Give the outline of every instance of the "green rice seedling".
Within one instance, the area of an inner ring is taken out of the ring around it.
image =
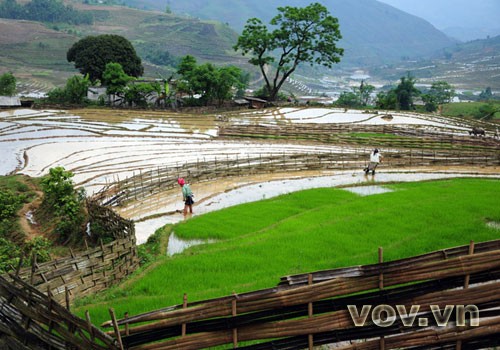
[[[89,308],[93,319],[100,323],[109,319],[109,314],[103,308],[113,307],[119,316],[126,312],[133,315],[181,303],[183,294],[187,293],[189,301],[199,300],[272,287],[277,284],[280,276],[355,265],[377,263],[378,248],[383,247],[385,261],[421,254],[440,249],[467,244],[472,240],[477,242],[500,238],[499,230],[487,225],[487,221],[500,222],[500,208],[497,201],[500,194],[500,181],[496,179],[454,179],[428,182],[391,184],[385,185],[394,191],[368,196],[360,196],[338,188],[316,189],[298,192],[258,202],[245,204],[196,217],[173,227],[176,234],[184,238],[217,238],[215,243],[192,247],[180,254],[169,257],[163,256],[149,269],[123,287],[118,287],[78,306],[76,310],[82,314]]]

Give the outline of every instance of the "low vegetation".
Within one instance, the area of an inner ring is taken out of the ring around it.
[[[81,315],[88,309],[96,324],[109,319],[108,308],[113,307],[120,318],[126,312],[132,315],[180,303],[185,292],[192,301],[276,286],[280,276],[317,270],[376,262],[378,246],[384,247],[385,260],[391,260],[453,246],[467,244],[471,239],[478,242],[498,238],[498,230],[487,225],[489,221],[500,222],[500,209],[497,204],[500,185],[499,180],[471,179],[457,179],[432,182],[385,185],[394,192],[363,197],[335,188],[309,190],[286,195],[259,202],[241,205],[190,219],[171,228],[177,236],[186,239],[217,239],[216,243],[193,247],[180,254],[169,257],[161,255],[147,268],[134,276],[128,282],[97,297],[79,301],[76,310]],[[157,247],[161,240],[157,235],[152,242]]]
[[[70,5],[64,5],[63,3],[56,0],[33,0],[23,4],[18,3],[14,0],[5,0],[0,3],[0,18],[18,19],[54,23],[82,24],[85,25],[93,24],[94,20],[92,13],[89,11],[80,11],[76,10]]]
[[[11,268],[17,266],[22,255],[31,256],[35,246],[35,252],[41,246],[43,246],[43,239],[37,239],[36,242],[28,240],[25,233],[21,227],[18,218],[18,213],[25,204],[30,202],[35,197],[35,193],[30,188],[26,182],[29,181],[18,176],[4,176],[0,178],[0,273],[11,270]],[[46,256],[45,251],[41,255]]]
[[[84,200],[85,196],[83,190],[74,188],[72,180],[73,174],[61,167],[50,168],[49,174],[41,178],[32,178],[20,175],[10,176],[0,176],[0,273],[11,271],[16,268],[22,258],[22,266],[30,266],[34,257],[38,263],[48,261],[59,256],[65,256],[69,254],[69,248],[78,250],[84,246],[84,234],[86,230],[87,214]],[[103,240],[108,238],[105,232],[100,235]]]
[[[65,245],[69,243],[75,244],[82,243],[86,214],[84,208],[84,202],[85,194],[83,189],[76,190],[72,181],[73,173],[67,171],[62,167],[57,167],[49,169],[49,174],[41,179],[41,187],[44,193],[44,199],[38,212],[38,216],[43,216],[45,219],[50,218],[54,226],[50,233],[54,240]]]
[[[500,121],[500,101],[496,100],[492,100],[485,102],[469,102],[455,103],[443,105],[442,110],[442,114],[446,116],[457,117],[471,117],[477,119],[483,119],[496,121]]]

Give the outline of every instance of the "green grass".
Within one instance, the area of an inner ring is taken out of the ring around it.
[[[121,286],[95,297],[79,301],[76,312],[81,315],[88,309],[94,322],[98,324],[109,319],[108,308],[113,307],[120,318],[127,311],[132,315],[180,303],[183,293],[187,293],[190,301],[198,300],[276,286],[281,276],[318,270],[377,262],[377,247],[383,247],[386,261],[410,256],[448,247],[467,244],[471,240],[478,242],[499,238],[499,232],[485,224],[488,220],[500,221],[500,207],[497,202],[500,192],[500,180],[455,179],[432,182],[391,184],[392,192],[362,197],[341,189],[331,188],[302,191],[259,202],[245,204],[193,218],[173,227],[175,233],[182,238],[217,238],[217,243],[193,247],[181,254],[170,257],[164,256]]]
[[[357,133],[349,133],[348,136],[358,138],[370,138],[368,139],[377,138],[401,138],[401,136],[396,135],[392,134],[374,133],[365,133],[359,132]],[[412,138],[404,138],[409,140]]]
[[[0,191],[10,191],[17,194],[15,195],[18,195],[23,194],[29,192],[29,187],[23,182],[19,176],[0,176]]]
[[[460,103],[449,103],[443,105],[442,114],[446,116],[455,117],[474,117],[481,114],[480,112],[480,108],[489,104],[485,102],[462,102]],[[500,121],[500,112],[496,112],[493,120]],[[498,106],[500,103],[500,101],[492,101],[492,103]]]

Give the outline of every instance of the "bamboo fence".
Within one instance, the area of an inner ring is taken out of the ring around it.
[[[232,125],[225,126],[219,130],[219,138],[261,138],[288,139],[314,141],[326,143],[371,143],[375,141],[384,147],[425,148],[434,148],[446,145],[461,146],[473,146],[486,149],[496,148],[500,146],[499,140],[493,137],[479,137],[471,136],[466,132],[451,128],[447,129],[441,128],[433,130],[428,128],[391,125],[368,125],[347,123],[343,124],[330,124],[303,123],[297,124],[264,125],[260,124]],[[487,132],[493,136],[494,131]],[[364,136],[369,133],[369,138]]]
[[[96,246],[77,253],[70,250],[71,256],[39,264],[33,258],[31,267],[21,269],[22,261],[14,274],[0,276],[0,348],[17,350],[40,349],[73,349],[82,350],[119,349],[118,342],[92,325],[88,312],[85,321],[70,313],[70,303],[73,298],[94,294],[120,282],[139,266],[134,226],[133,222],[122,218],[110,209],[89,201],[87,206],[91,223],[96,223],[115,240],[104,245],[101,239]]]
[[[383,263],[383,250],[379,249],[379,263],[370,265],[315,272],[303,275],[283,277],[279,285],[274,288],[208,300],[188,303],[186,295],[182,304],[143,314],[105,322],[102,327],[115,326],[113,333],[125,349],[200,349],[227,344],[244,349],[299,349],[328,344],[336,344],[339,348],[352,349],[432,348],[461,347],[474,349],[489,346],[500,345],[500,297],[498,293],[500,286],[500,240],[443,250],[415,257]],[[359,311],[363,305],[385,305],[395,308],[403,304],[408,311],[412,305],[419,305],[417,324],[408,325],[408,318],[401,317],[388,327],[380,327],[373,319],[361,328],[355,325],[346,305],[356,305]],[[458,313],[450,315],[450,323],[445,326],[436,323],[437,319],[431,308],[434,304],[442,308],[446,305],[467,305],[474,304],[480,311],[480,326],[472,326],[471,322],[461,325],[461,319]],[[423,318],[428,324],[419,324]]]
[[[134,227],[133,222],[122,218],[108,208],[102,207],[94,203],[88,203],[88,208],[91,220],[98,221],[102,227],[114,236],[115,240],[104,245],[101,239],[96,246],[77,253],[71,252],[70,256],[38,264],[34,258],[30,267],[17,270],[17,276],[42,292],[47,292],[58,302],[70,301],[74,298],[96,293],[118,283],[134,271],[139,265]]]
[[[0,348],[8,350],[40,350],[44,349],[65,350],[112,350],[119,349],[116,340],[104,333],[92,324],[88,312],[84,320],[74,315],[67,309],[59,304],[49,293],[45,294],[12,274],[8,280],[0,275]]]
[[[154,194],[177,187],[177,177],[186,177],[192,181],[199,182],[228,177],[256,174],[264,174],[278,172],[294,172],[316,170],[361,170],[367,163],[367,156],[371,150],[367,148],[342,148],[330,152],[261,154],[251,157],[222,157],[211,160],[198,160],[173,167],[159,167],[153,170],[139,172],[130,177],[111,184],[95,195],[93,199],[106,206],[121,205],[134,200],[146,198]],[[392,149],[384,150],[384,167],[409,167],[439,165],[444,166],[473,165],[486,166],[495,166],[500,165],[500,150],[454,150],[422,149]]]
[[[219,130],[219,138],[262,138],[266,139],[317,142],[336,145],[330,151],[320,150],[303,152],[284,150],[280,153],[263,153],[244,157],[236,155],[216,158],[209,160],[199,159],[174,166],[140,170],[131,176],[108,185],[92,198],[105,205],[121,205],[133,200],[142,199],[165,190],[175,188],[177,177],[186,177],[193,181],[200,182],[226,177],[279,172],[295,172],[315,170],[359,170],[365,167],[374,144],[383,148],[384,167],[446,166],[496,166],[500,164],[500,140],[490,137],[477,137],[458,135],[456,129],[442,130],[431,130],[417,127],[413,128],[399,126],[340,124],[314,124],[254,125],[228,125]]]

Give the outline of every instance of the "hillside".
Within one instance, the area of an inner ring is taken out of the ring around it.
[[[64,84],[69,77],[79,72],[66,59],[66,53],[73,43],[86,35],[107,34],[119,34],[131,40],[145,66],[145,76],[154,78],[172,74],[178,58],[191,53],[200,61],[210,61],[216,64],[235,64],[251,71],[246,59],[231,49],[237,40],[238,34],[233,28],[241,28],[247,19],[255,16],[267,21],[276,14],[276,8],[285,3],[281,0],[271,0],[268,5],[261,0],[251,4],[237,0],[226,1],[212,0],[208,3],[198,0],[183,3],[169,2],[171,13],[165,13],[165,5],[155,0],[136,0],[133,5],[144,8],[160,7],[162,11],[142,10],[120,6],[73,4],[78,10],[91,11],[95,19],[94,25],[41,24],[37,22],[16,20],[0,19],[0,74],[10,70],[21,84],[20,91],[43,92]],[[346,0],[333,0],[329,5],[331,14],[339,18],[343,38],[338,45],[346,50],[341,62],[331,72],[315,67],[305,66],[298,70],[295,79],[302,80],[314,90],[329,91],[330,87],[319,84],[319,80],[325,76],[342,82],[335,88],[344,90],[355,70],[360,69],[368,73],[374,80],[383,82],[396,81],[407,71],[415,72],[418,78],[430,79],[436,76],[465,87],[483,89],[486,85],[499,90],[496,74],[499,46],[490,44],[493,39],[461,45],[454,42],[425,21],[374,0],[361,0],[354,2]],[[303,0],[286,1],[291,6],[303,6],[308,4]],[[471,63],[477,71],[469,69]],[[464,74],[453,74],[458,70]]]
[[[491,87],[495,91],[500,91],[500,79],[498,79],[500,72],[500,36],[495,37],[482,40],[476,40],[458,45],[442,52],[430,60],[425,60],[410,62],[397,66],[387,67],[376,72],[386,79],[391,80],[397,80],[401,75],[401,71],[410,71],[412,75],[418,78],[419,83],[430,84],[434,81],[439,80],[447,81],[459,89],[472,89],[483,90],[487,87]]]
[[[66,53],[73,43],[88,35],[109,34],[116,34],[124,36],[132,42],[143,61],[146,76],[155,77],[169,73],[174,68],[163,65],[156,65],[149,62],[144,58],[147,52],[168,52],[174,59],[189,54],[196,56],[201,62],[206,60],[221,64],[245,64],[246,60],[235,53],[232,48],[237,39],[237,34],[226,25],[213,21],[205,21],[157,12],[140,10],[117,6],[91,6],[78,4],[80,10],[92,11],[96,20],[94,24],[74,26],[66,25],[54,25],[46,26],[40,23],[28,21],[0,19],[0,74],[10,70],[23,85],[28,85],[30,90],[46,91],[54,87],[64,84],[68,77],[78,73],[66,59]]]
[[[339,46],[345,48],[345,53],[342,63],[349,65],[370,65],[398,61],[402,58],[413,58],[425,56],[445,47],[453,45],[454,41],[422,19],[399,10],[375,0],[332,0],[325,3],[331,14],[339,19],[341,32],[343,36]],[[277,14],[277,6],[298,6],[303,7],[308,5],[312,2],[308,0],[258,0],[251,2],[240,0],[193,0],[188,2],[169,2],[171,10],[175,13],[190,15],[194,17],[214,19],[223,22],[240,31],[248,19],[254,17],[262,19],[264,23],[268,23],[271,18]],[[140,2],[158,9],[165,9],[164,1],[155,0],[144,0]]]
[[[39,23],[35,22],[0,19],[0,74],[9,71],[13,73],[19,81],[29,83],[32,91],[46,91],[48,87],[64,83],[69,76],[73,75],[75,71],[72,65],[66,61],[66,53],[68,49],[77,39],[74,35],[50,29]]]
[[[467,41],[500,35],[500,25],[498,19],[498,15],[500,12],[500,2],[497,0],[476,0],[472,2],[469,0],[421,0],[417,1],[399,0],[379,0],[404,11],[425,19],[444,32],[451,37],[456,38],[462,41]]]

